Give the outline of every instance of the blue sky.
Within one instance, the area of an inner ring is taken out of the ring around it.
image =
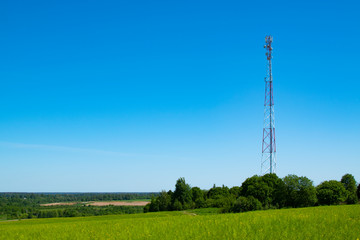
[[[274,38],[273,67],[277,140],[277,174],[281,177],[291,174],[304,175],[318,183],[331,179],[339,180],[345,173],[351,173],[360,182],[359,124],[360,112],[359,38],[360,40],[360,1],[195,1],[19,1],[1,1],[0,20],[1,32],[0,47],[0,191],[116,191],[155,191],[173,189],[177,178],[184,177],[193,187],[210,188],[213,184],[230,186],[239,185],[248,177],[260,173],[265,68],[267,64],[263,47],[265,35],[272,34]]]

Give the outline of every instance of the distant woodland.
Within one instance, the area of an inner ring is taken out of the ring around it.
[[[262,176],[256,175],[246,179],[241,186],[235,186],[231,188],[224,186],[214,186],[208,190],[204,190],[197,187],[191,187],[183,178],[179,178],[176,182],[174,191],[163,191],[159,193],[0,193],[0,220],[42,218],[65,217],[91,216],[164,211],[175,211],[202,208],[218,208],[219,213],[236,212],[284,208],[295,208],[325,205],[350,204],[359,204],[360,188],[351,174],[345,174],[340,181],[335,180],[325,181],[317,186],[313,186],[313,181],[304,176],[289,175],[281,179],[275,174],[267,174]],[[92,201],[127,201],[129,200],[146,200],[151,202],[145,206],[92,206],[85,203]],[[42,203],[73,202],[73,205],[40,206]]]
[[[43,218],[60,217],[94,216],[101,215],[138,213],[143,212],[143,206],[89,206],[85,204],[85,202],[96,201],[105,201],[142,200],[151,199],[151,197],[155,196],[159,193],[0,193],[0,220],[15,219]],[[55,206],[42,206],[39,204],[52,203],[57,203],[59,202],[72,202],[77,204],[65,206],[63,205]]]

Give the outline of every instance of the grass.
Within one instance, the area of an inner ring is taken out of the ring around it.
[[[201,209],[186,210],[186,212],[192,213],[198,215],[203,215],[218,214],[222,211],[221,210],[220,208],[199,208]]]
[[[197,212],[205,215],[197,215],[196,211],[170,212],[94,217],[21,220],[10,222],[0,222],[0,239],[122,239],[355,239],[360,239],[360,205],[346,205],[342,206],[331,206],[296,209],[268,210],[236,214],[214,214],[215,209]]]

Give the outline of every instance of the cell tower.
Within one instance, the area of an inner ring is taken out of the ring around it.
[[[263,130],[262,151],[261,172],[262,174],[271,173],[275,173],[276,169],[276,153],[275,130],[274,102],[273,99],[273,89],[272,66],[272,45],[273,39],[271,35],[265,37],[265,43],[264,48],[266,49],[267,65],[267,73],[265,79],[265,91],[264,114],[264,125]]]

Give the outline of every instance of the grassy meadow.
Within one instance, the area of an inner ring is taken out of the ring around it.
[[[68,218],[37,219],[14,221],[0,222],[0,239],[118,239],[320,239],[360,239],[360,205],[343,205],[341,206],[330,206],[290,209],[272,210],[225,214],[216,214],[216,209],[197,211],[163,212],[140,214],[104,216],[94,217]]]

